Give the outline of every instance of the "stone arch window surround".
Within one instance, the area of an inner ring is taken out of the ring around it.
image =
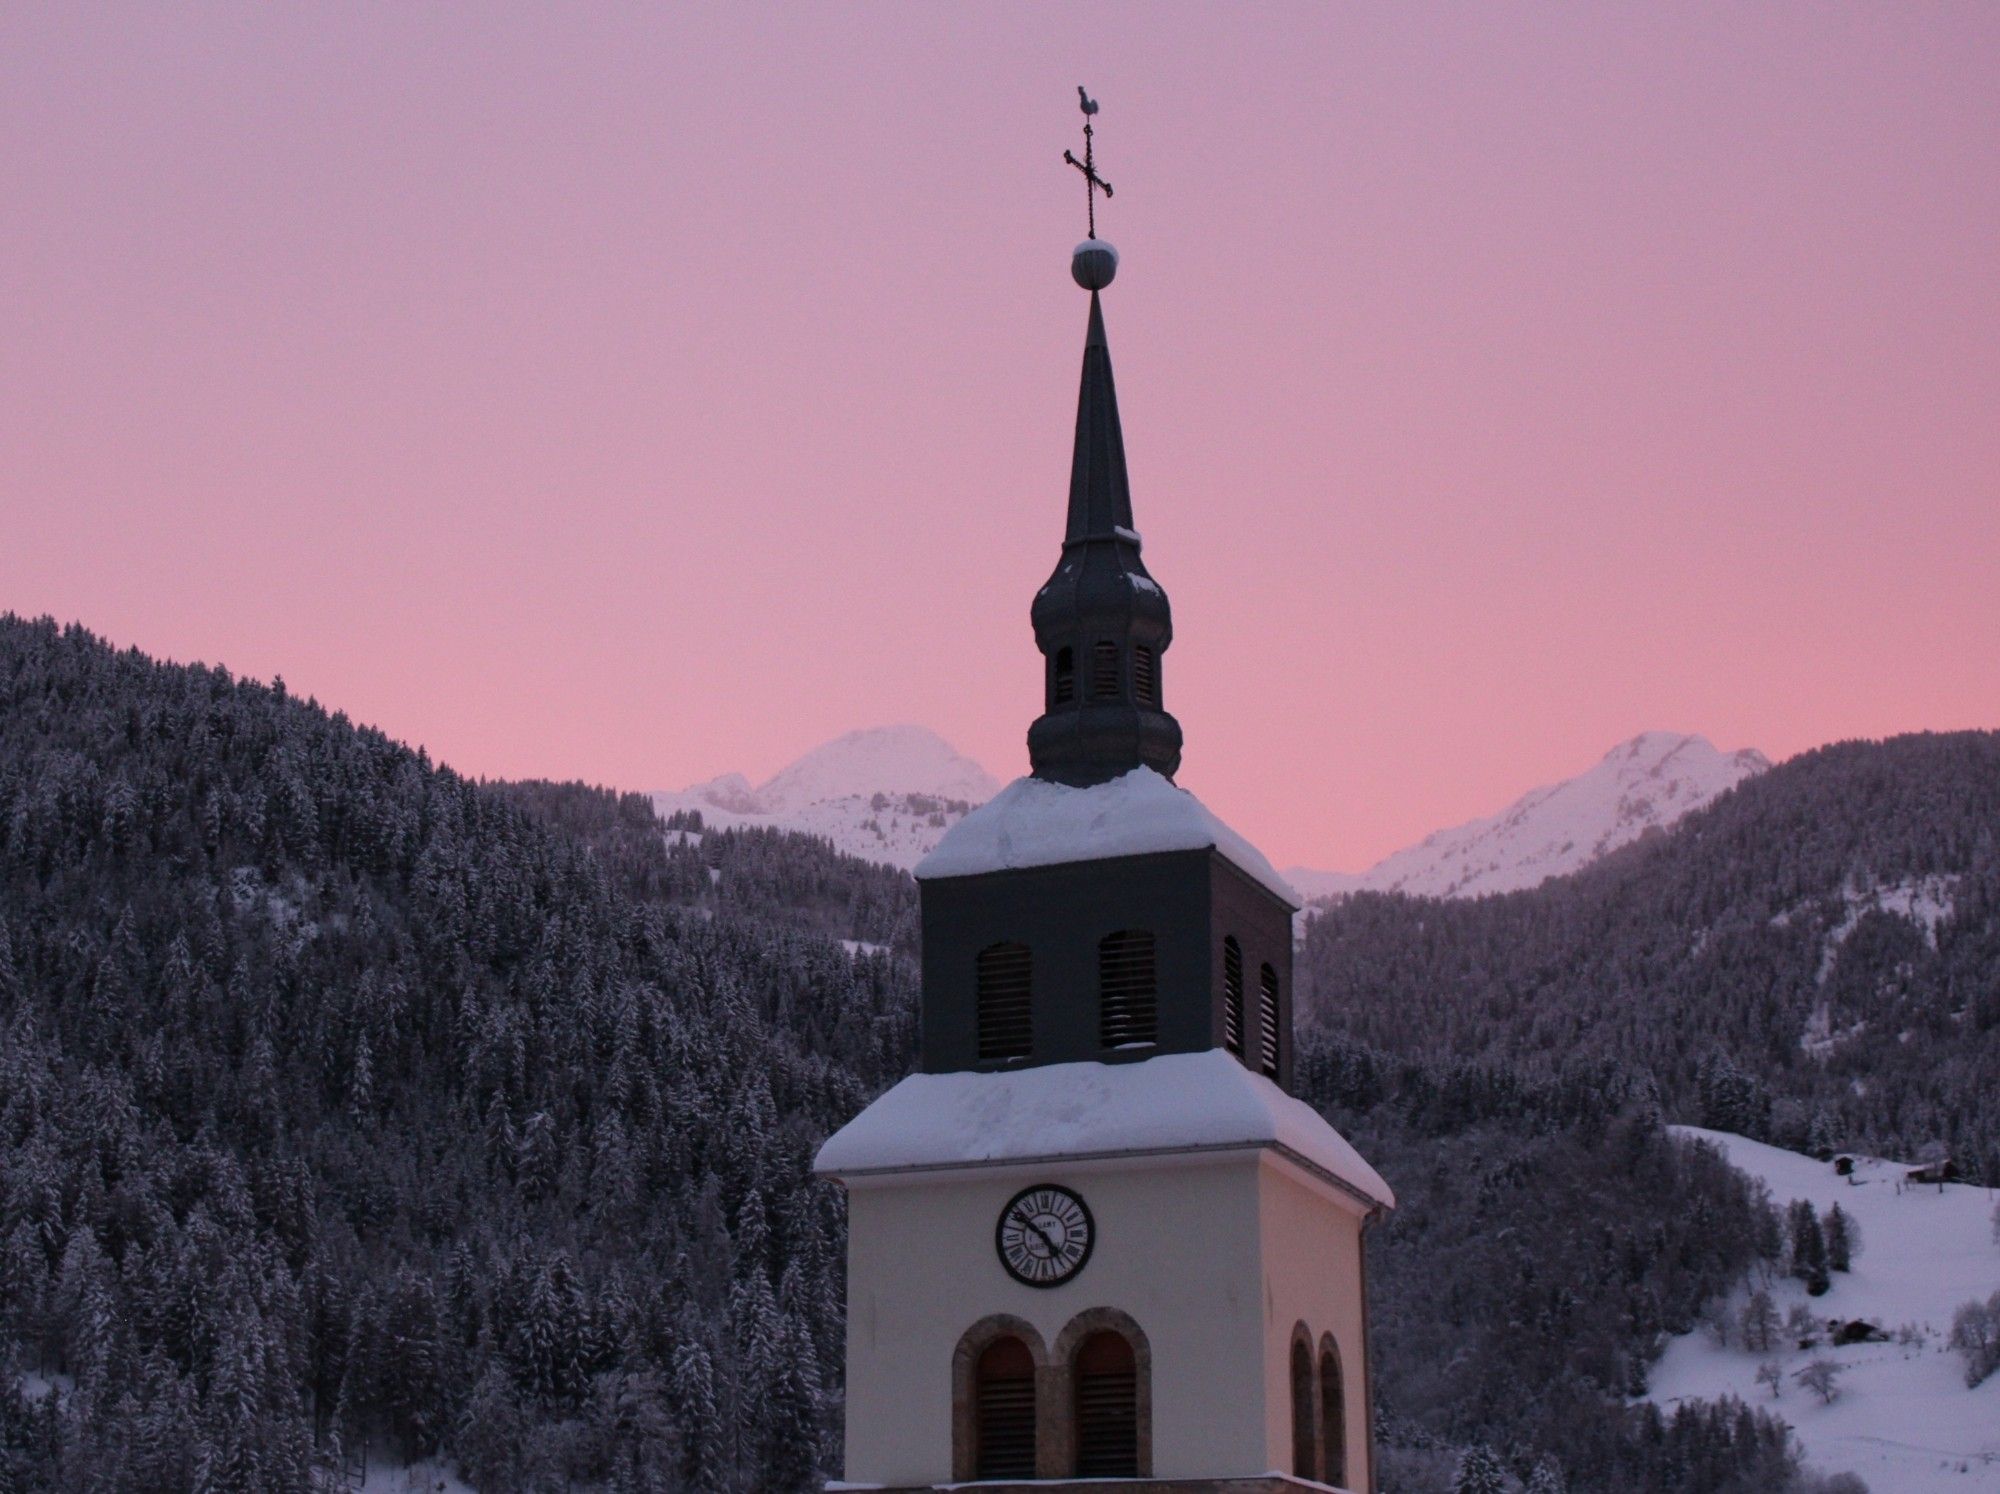
[[[969,1482],[979,1478],[978,1368],[983,1355],[999,1341],[1011,1338],[1023,1345],[1034,1365],[1037,1477],[1049,1477],[1049,1428],[1051,1407],[1061,1404],[1052,1393],[1058,1389],[1044,1340],[1031,1323],[1010,1314],[996,1314],[980,1320],[964,1333],[954,1351],[952,1366],[952,1460],[954,1481]]]
[[[1051,1435],[1042,1450],[1052,1456],[1043,1466],[1042,1478],[1075,1478],[1077,1451],[1073,1407],[1075,1396],[1073,1369],[1079,1349],[1097,1333],[1110,1332],[1122,1337],[1131,1349],[1135,1371],[1136,1478],[1152,1477],[1152,1360],[1150,1342],[1138,1323],[1128,1314],[1116,1308],[1098,1307],[1081,1311],[1066,1324],[1058,1336],[1050,1357],[1058,1394],[1045,1402],[1044,1426]]]

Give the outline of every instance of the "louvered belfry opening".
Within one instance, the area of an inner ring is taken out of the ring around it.
[[[1136,700],[1141,705],[1156,708],[1159,702],[1155,651],[1150,645],[1136,645],[1133,652],[1133,687]]]
[[[1321,1422],[1325,1457],[1321,1482],[1342,1487],[1346,1481],[1345,1416],[1343,1385],[1337,1352],[1329,1340],[1323,1348],[1320,1357],[1320,1391],[1322,1410]]]
[[[1088,1336],[1080,1346],[1074,1362],[1076,1477],[1082,1478],[1137,1478],[1139,1470],[1136,1360],[1132,1346],[1121,1334],[1106,1330]]]
[[[1157,1040],[1157,985],[1154,935],[1147,930],[1123,930],[1104,936],[1099,945],[1100,1005],[1100,1044],[1109,1049],[1154,1044]]]
[[[1223,1037],[1226,1050],[1240,1058],[1244,1052],[1244,974],[1242,948],[1234,935],[1225,938],[1223,946]]]
[[[1099,641],[1092,648],[1091,698],[1099,700],[1115,699],[1119,692],[1119,647],[1113,641]]]
[[[1298,1478],[1317,1479],[1314,1427],[1313,1362],[1311,1349],[1306,1342],[1295,1339],[1292,1345],[1290,1366],[1293,1462],[1293,1472]]]
[[[1275,1079],[1280,1073],[1280,1008],[1278,976],[1273,966],[1267,963],[1260,969],[1260,1061],[1262,1072]]]
[[[1074,651],[1070,646],[1058,648],[1054,657],[1051,693],[1051,706],[1071,705],[1075,697],[1075,674]]]
[[[975,1368],[975,1476],[980,1479],[1033,1479],[1036,1472],[1035,1366],[1029,1350],[1018,1337],[999,1337],[982,1352]]]
[[[1032,957],[1027,944],[1009,942],[992,945],[980,951],[976,958],[976,1012],[978,1057],[982,1061],[997,1061],[1029,1056],[1032,1049]]]

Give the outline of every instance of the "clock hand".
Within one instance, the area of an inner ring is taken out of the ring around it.
[[[1060,1248],[1047,1232],[1045,1231],[1031,1218],[1024,1218],[1022,1223],[1038,1237],[1046,1248],[1051,1260],[1060,1254]]]

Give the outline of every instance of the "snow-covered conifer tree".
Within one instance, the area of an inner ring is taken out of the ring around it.
[[[1452,1494],[1507,1494],[1508,1476],[1497,1454],[1487,1444],[1475,1443],[1461,1454],[1454,1476]]]

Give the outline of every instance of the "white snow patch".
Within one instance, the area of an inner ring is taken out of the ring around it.
[[[1210,848],[1296,909],[1301,899],[1249,841],[1220,821],[1193,796],[1150,768],[1140,767],[1104,784],[1078,788],[1028,777],[1017,780],[987,804],[965,817],[914,870],[918,880],[937,880],[1005,870],[1155,853]]]
[[[403,1464],[370,1458],[360,1488],[363,1494],[476,1494],[474,1487],[459,1477],[444,1460],[426,1459],[413,1464]]]
[[[20,1383],[22,1397],[31,1403],[41,1400],[53,1390],[60,1391],[66,1399],[75,1389],[74,1377],[64,1372],[47,1372],[37,1369],[30,1369],[23,1373]]]
[[[884,944],[848,939],[843,939],[839,941],[849,955],[857,957],[870,956],[889,953],[890,946]]]
[[[1649,731],[1615,748],[1594,767],[1578,777],[1532,791],[1496,815],[1440,831],[1357,874],[1294,868],[1286,874],[1310,897],[1333,897],[1357,891],[1388,891],[1435,897],[1468,897],[1523,889],[1574,871],[1650,831],[1664,829],[1738,783],[1770,767],[1766,757],[1752,749],[1723,754],[1701,736]]]
[[[1719,1145],[1732,1164],[1765,1183],[1777,1205],[1804,1198],[1823,1214],[1836,1201],[1860,1226],[1862,1246],[1850,1273],[1833,1273],[1831,1291],[1813,1300],[1796,1280],[1781,1278],[1769,1286],[1781,1314],[1802,1302],[1821,1319],[1872,1320],[1893,1335],[1905,1323],[1925,1331],[1922,1344],[1874,1343],[1757,1355],[1736,1346],[1721,1349],[1700,1331],[1671,1340],[1651,1379],[1650,1398],[1668,1407],[1679,1400],[1732,1394],[1789,1421],[1813,1464],[1826,1471],[1852,1470],[1880,1494],[1959,1494],[2000,1488],[2000,1376],[1971,1391],[1964,1386],[1961,1359],[1943,1347],[1952,1316],[1960,1304],[2000,1288],[2000,1251],[1989,1237],[1996,1190],[1953,1184],[1897,1188],[1908,1169],[1894,1162],[1861,1160],[1850,1184],[1826,1163],[1726,1133],[1677,1126],[1676,1131]],[[1821,1355],[1844,1366],[1837,1399],[1827,1406],[1791,1376]],[[1782,1399],[1755,1381],[1757,1366],[1777,1359],[1785,1373]],[[1746,1282],[1733,1304],[1739,1308],[1751,1288]]]
[[[1937,944],[1937,928],[1954,914],[1957,877],[1934,875],[1881,884],[1861,885],[1851,881],[1842,890],[1845,914],[1826,936],[1817,978],[1823,985],[1833,970],[1839,949],[1871,911],[1904,918],[1918,927],[1933,950]]]
[[[1077,1061],[1000,1073],[910,1074],[821,1146],[816,1171],[846,1177],[886,1171],[1059,1160],[1066,1158],[1254,1146],[1274,1146],[1329,1174],[1373,1202],[1393,1208],[1394,1194],[1370,1165],[1319,1114],[1222,1050],[1162,1055],[1128,1065]]]
[[[1830,1004],[1822,1000],[1810,1011],[1799,1045],[1802,1051],[1815,1060],[1826,1061],[1841,1043],[1856,1037],[1867,1029],[1867,1021],[1859,1019],[1839,1029],[1834,1028]]]

